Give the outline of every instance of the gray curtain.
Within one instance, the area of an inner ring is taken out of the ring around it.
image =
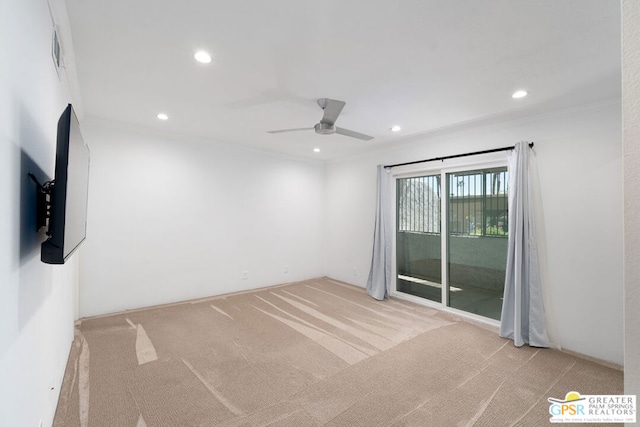
[[[378,300],[384,300],[389,294],[391,281],[392,257],[392,237],[390,178],[389,171],[382,165],[378,165],[377,170],[377,188],[376,213],[373,251],[372,260],[367,285],[367,291],[369,295]]]
[[[534,203],[537,189],[537,181],[531,178],[531,172],[533,157],[527,142],[521,142],[516,144],[509,160],[509,223],[508,250],[504,292],[500,331],[500,336],[514,340],[515,345],[519,347],[526,343],[538,347],[549,347],[549,340],[545,320],[536,227]]]

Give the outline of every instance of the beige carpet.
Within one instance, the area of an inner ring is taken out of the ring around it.
[[[564,397],[568,391],[577,391],[582,394],[623,394],[623,372],[549,349],[515,348],[511,342],[498,337],[496,332],[456,318],[448,314],[400,300],[374,301],[364,290],[325,278],[254,291],[82,320],[77,329],[53,426],[109,427],[200,426],[504,426],[549,426],[548,397]]]

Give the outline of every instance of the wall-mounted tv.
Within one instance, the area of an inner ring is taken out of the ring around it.
[[[47,238],[41,245],[41,261],[50,264],[63,264],[86,238],[89,167],[89,150],[82,137],[76,115],[70,103],[62,114],[58,122],[57,133],[55,171],[55,179],[40,186],[40,193],[43,200],[38,203],[45,212],[38,215],[48,217]],[[40,225],[46,225],[46,220],[39,220]]]

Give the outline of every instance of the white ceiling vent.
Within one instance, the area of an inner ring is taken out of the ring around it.
[[[57,27],[54,27],[52,37],[52,57],[56,70],[59,74],[61,68],[63,68],[63,64],[62,51],[58,35]]]

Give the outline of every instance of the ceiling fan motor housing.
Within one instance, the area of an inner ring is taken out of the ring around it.
[[[336,131],[335,126],[332,124],[325,123],[319,122],[314,127],[316,133],[321,134],[334,134]]]

